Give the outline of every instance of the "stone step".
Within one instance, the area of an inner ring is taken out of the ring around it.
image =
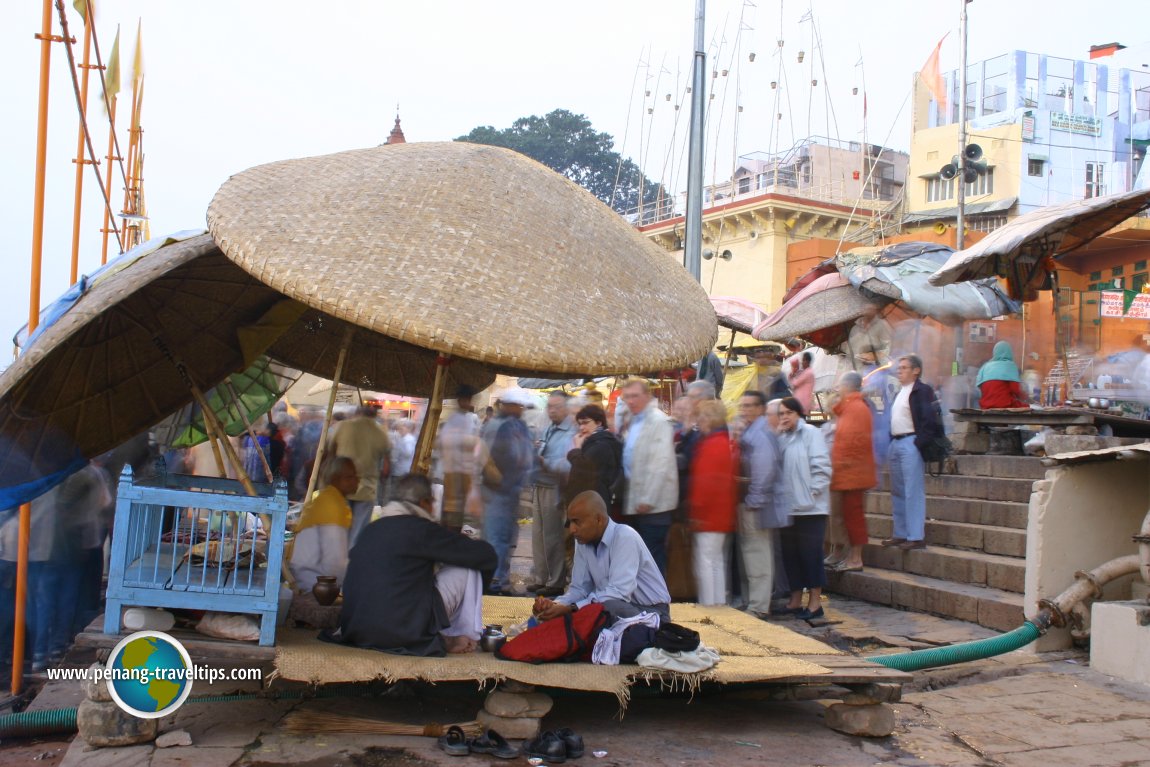
[[[954,474],[943,474],[938,476],[927,475],[925,479],[925,491],[928,496],[941,496],[1024,503],[1029,501],[1035,479],[1025,479]],[[889,475],[885,470],[879,477],[879,490],[890,490]]]
[[[958,475],[973,476],[1027,479],[1032,481],[1045,478],[1047,468],[1042,464],[1042,458],[1030,456],[966,455],[957,455],[952,457]]]
[[[863,549],[863,560],[866,566],[915,574],[962,584],[983,586],[1021,594],[1024,590],[1025,560],[1017,558],[931,545],[919,550],[904,551],[896,547],[881,547],[879,538],[873,538]]]
[[[997,631],[1008,631],[1019,627],[1025,621],[1023,595],[997,589],[956,583],[915,574],[873,569],[869,568],[861,572],[829,573],[827,591],[881,604],[972,622]]]
[[[971,499],[960,497],[928,496],[926,504],[928,520],[963,523],[1025,530],[1027,526],[1029,507],[1028,503]],[[891,516],[891,498],[889,492],[879,491],[871,491],[866,494],[865,509],[868,514]]]
[[[1026,530],[988,525],[928,519],[925,528],[925,539],[928,544],[975,551],[1004,556],[1026,558]],[[893,519],[889,514],[868,514],[867,518],[868,532],[879,539],[892,537]]]

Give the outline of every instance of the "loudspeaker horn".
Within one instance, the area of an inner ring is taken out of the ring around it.
[[[977,144],[972,143],[966,146],[963,153],[966,160],[971,161],[979,161],[983,156],[983,149]]]
[[[951,163],[941,167],[939,171],[939,176],[944,180],[950,180],[954,178],[958,175],[958,168],[957,164]]]
[[[947,231],[948,228],[946,224],[942,222],[937,222],[934,227],[934,232],[938,235],[944,235]]]

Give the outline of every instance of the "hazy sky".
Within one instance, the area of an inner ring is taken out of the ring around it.
[[[120,24],[125,96],[138,20],[142,18],[146,88],[143,112],[146,190],[153,235],[204,226],[204,211],[217,188],[233,173],[264,162],[376,145],[387,139],[398,103],[408,141],[447,141],[480,125],[507,126],[516,118],[562,108],[587,115],[595,127],[615,136],[618,149],[642,162],[649,176],[681,190],[695,4],[694,0],[584,0],[578,3],[514,0],[502,2],[300,2],[105,0],[97,3],[97,27],[105,57]],[[808,133],[849,140],[862,138],[863,72],[868,103],[867,140],[904,149],[909,146],[910,105],[907,99],[913,77],[944,33],[943,68],[958,66],[958,0],[817,0],[806,2],[711,0],[707,5],[708,70],[729,72],[707,81],[715,94],[708,129],[706,180],[728,178],[736,152],[784,149]],[[0,126],[0,225],[4,269],[0,290],[0,344],[27,320],[39,54],[40,2],[7,2],[0,31],[0,61],[6,104]],[[1018,48],[1083,59],[1092,43],[1141,44],[1129,35],[1145,28],[1145,4],[1131,0],[1108,0],[1088,7],[1077,1],[980,0],[969,5],[971,62]],[[63,45],[54,45],[52,54],[43,305],[67,288],[76,138],[76,106]],[[101,206],[92,175],[86,180],[80,272],[98,267]],[[106,122],[93,87],[89,112],[99,153],[106,145]],[[69,0],[67,4],[74,35],[83,31]],[[117,211],[123,187],[112,184]]]

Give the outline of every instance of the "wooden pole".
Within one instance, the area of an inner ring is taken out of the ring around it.
[[[50,54],[51,54],[53,5],[52,0],[43,0],[41,32],[38,36],[40,43],[39,97],[37,128],[36,169],[33,206],[32,254],[28,332],[29,338],[37,326],[40,310],[41,271],[45,196],[45,175],[49,89]],[[13,643],[13,661],[11,679],[11,693],[16,696],[22,692],[26,631],[26,608],[28,589],[28,563],[30,536],[31,504],[21,504],[19,512],[17,562]]]
[[[225,381],[225,385],[229,392],[247,432],[252,444],[258,448],[258,440],[255,431],[229,376]],[[265,471],[265,475],[269,483],[274,481],[272,470],[268,461],[262,450],[258,450],[259,455]]]
[[[217,418],[199,387],[193,385],[191,389],[194,399],[199,403],[204,414],[206,426],[210,420],[213,429],[217,432],[225,454],[230,462],[237,471],[237,477],[246,492],[252,496],[258,495],[239,458],[221,422]]]
[[[110,100],[109,118],[110,126],[108,143],[107,164],[105,171],[105,188],[109,196],[109,203],[105,205],[103,216],[101,264],[107,264],[108,235],[113,231],[119,231],[110,227],[116,225],[111,216],[110,205],[112,166],[115,160],[119,159],[115,154],[115,127],[117,96],[113,94]]]
[[[76,284],[78,277],[79,248],[84,166],[90,161],[85,159],[86,133],[86,112],[89,80],[91,39],[93,30],[92,5],[90,1],[84,5],[85,11],[84,39],[81,69],[80,103],[81,117],[78,132],[76,158],[74,207],[69,285]]]
[[[727,351],[724,362],[723,368],[724,376],[726,373],[734,354],[734,347],[737,330],[732,329]]]
[[[304,499],[304,503],[310,501],[317,484],[319,471],[326,449],[326,445],[335,402],[346,359],[355,330],[355,326],[349,326],[339,352],[334,377],[319,441],[306,493]]]
[[[453,360],[450,355],[440,354],[437,358],[435,375],[432,392],[415,450],[415,456],[412,467],[412,473],[427,475],[430,470],[432,449],[442,408],[442,403],[446,385],[446,370]]]

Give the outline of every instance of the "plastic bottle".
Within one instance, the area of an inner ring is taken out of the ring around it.
[[[149,630],[160,631],[168,631],[175,625],[175,617],[166,610],[146,608],[128,608],[124,613],[122,622],[124,628],[133,631]]]

